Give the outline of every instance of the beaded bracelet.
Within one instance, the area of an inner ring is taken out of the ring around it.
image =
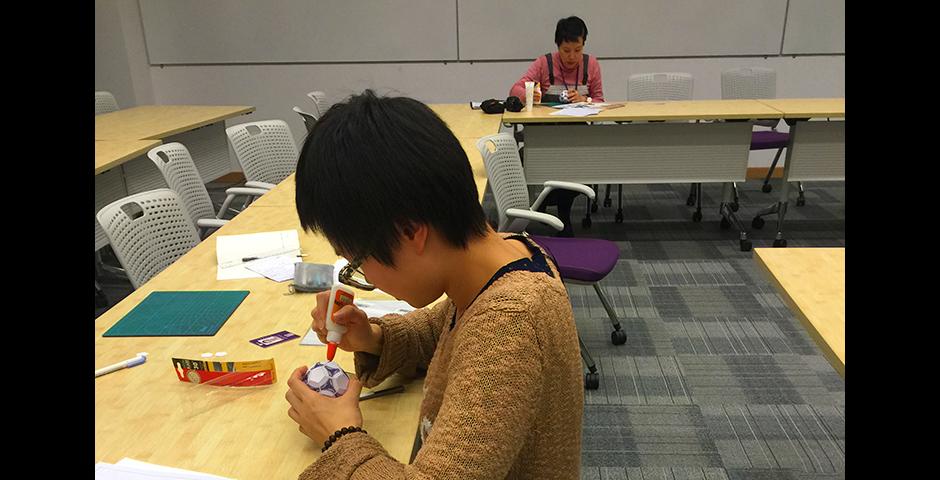
[[[354,426],[348,426],[350,427],[345,427],[333,433],[325,443],[323,449],[322,447],[321,453],[326,451],[329,447],[341,437],[346,434],[356,432],[369,433],[360,427]]]

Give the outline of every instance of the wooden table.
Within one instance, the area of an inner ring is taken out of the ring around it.
[[[253,112],[255,107],[247,106],[160,105],[144,105],[95,116],[95,140],[160,140],[164,143],[179,142],[187,147],[204,182],[208,182],[238,169],[229,157],[229,149],[225,131],[225,120]],[[126,158],[122,166],[128,193],[133,194],[157,188],[165,188],[166,184],[159,172],[147,158]]]
[[[310,324],[310,311],[316,305],[312,294],[285,295],[288,282],[276,283],[266,279],[216,280],[215,244],[217,236],[294,228],[300,232],[302,252],[309,254],[304,261],[331,264],[338,258],[323,237],[303,234],[293,207],[249,208],[95,321],[95,367],[105,366],[145,351],[151,355],[145,364],[96,379],[95,461],[115,462],[125,457],[241,479],[294,478],[319,455],[319,446],[297,431],[297,426],[287,415],[286,380],[293,369],[325,358],[324,347],[301,346],[298,339],[265,350],[247,342],[251,339],[284,330],[304,335]],[[214,337],[165,337],[103,338],[102,334],[154,290],[250,290],[249,295]],[[171,357],[199,359],[202,352],[229,352],[225,358],[230,361],[276,358],[278,382],[271,386],[248,389],[225,389],[198,387],[178,381],[171,365]],[[418,410],[422,396],[422,380],[407,383],[406,392],[363,402],[362,407],[366,428],[392,455],[405,463],[409,460],[418,421]],[[354,371],[351,353],[339,352],[336,359],[347,371]],[[362,298],[389,298],[372,292],[356,292]],[[388,381],[378,389],[403,381],[399,378]]]
[[[752,130],[751,120],[783,118],[778,110],[754,100],[697,100],[681,101],[606,102],[617,106],[588,117],[571,117],[550,115],[559,110],[542,105],[529,112],[505,112],[502,121],[513,125],[514,131],[524,124],[524,174],[528,184],[541,184],[552,179],[587,184],[623,184],[724,183],[719,209],[723,224],[735,226],[738,231],[741,251],[747,251],[752,247],[746,229],[738,220],[730,205],[734,202],[732,184],[746,180]],[[622,223],[624,216],[620,202],[614,221]],[[701,220],[701,210],[691,215],[694,221]]]
[[[756,100],[759,102],[781,112],[784,119],[799,118],[845,118],[845,98],[805,98],[803,99],[762,99]]]
[[[818,98],[816,99],[764,99],[758,101],[779,111],[790,128],[790,140],[787,150],[783,174],[777,190],[778,201],[759,211],[752,221],[753,228],[762,228],[765,222],[763,216],[777,214],[776,230],[774,247],[783,247],[787,245],[783,231],[783,227],[789,203],[790,183],[808,181],[841,181],[845,179],[845,98]],[[811,119],[824,119],[827,121],[811,121]]]
[[[843,378],[845,373],[845,248],[759,248],[754,250],[755,260],[784,298],[788,305],[815,341],[826,358]]]
[[[564,123],[604,122],[615,121],[663,121],[686,120],[728,120],[733,119],[744,120],[781,118],[780,112],[776,109],[755,100],[692,100],[690,101],[639,101],[629,102],[609,101],[604,103],[620,106],[603,110],[598,114],[587,117],[571,117],[550,115],[559,110],[542,104],[535,106],[531,112],[503,112],[502,121],[510,124]]]
[[[130,159],[135,158],[146,153],[152,148],[161,144],[161,140],[95,140],[95,176],[120,165]]]

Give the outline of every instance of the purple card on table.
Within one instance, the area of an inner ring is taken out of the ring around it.
[[[292,339],[299,338],[299,336],[293,333],[287,331],[283,331],[251,340],[250,342],[263,348],[266,348]]]

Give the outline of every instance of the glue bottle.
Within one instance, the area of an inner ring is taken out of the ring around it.
[[[336,324],[332,320],[334,313],[339,311],[344,305],[352,305],[354,300],[354,291],[350,287],[337,283],[330,289],[330,297],[331,301],[328,305],[326,314],[327,340],[327,360],[332,361],[335,355],[337,346],[341,340],[343,335],[347,330],[346,326]]]

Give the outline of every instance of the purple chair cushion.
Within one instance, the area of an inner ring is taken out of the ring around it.
[[[531,238],[554,257],[558,264],[558,268],[563,279],[567,279],[591,283],[601,281],[614,267],[619,257],[619,248],[615,243],[607,240],[587,238],[568,238],[537,236],[533,235]]]
[[[787,147],[789,143],[789,133],[772,131],[754,131],[752,135],[750,150],[777,149]]]

